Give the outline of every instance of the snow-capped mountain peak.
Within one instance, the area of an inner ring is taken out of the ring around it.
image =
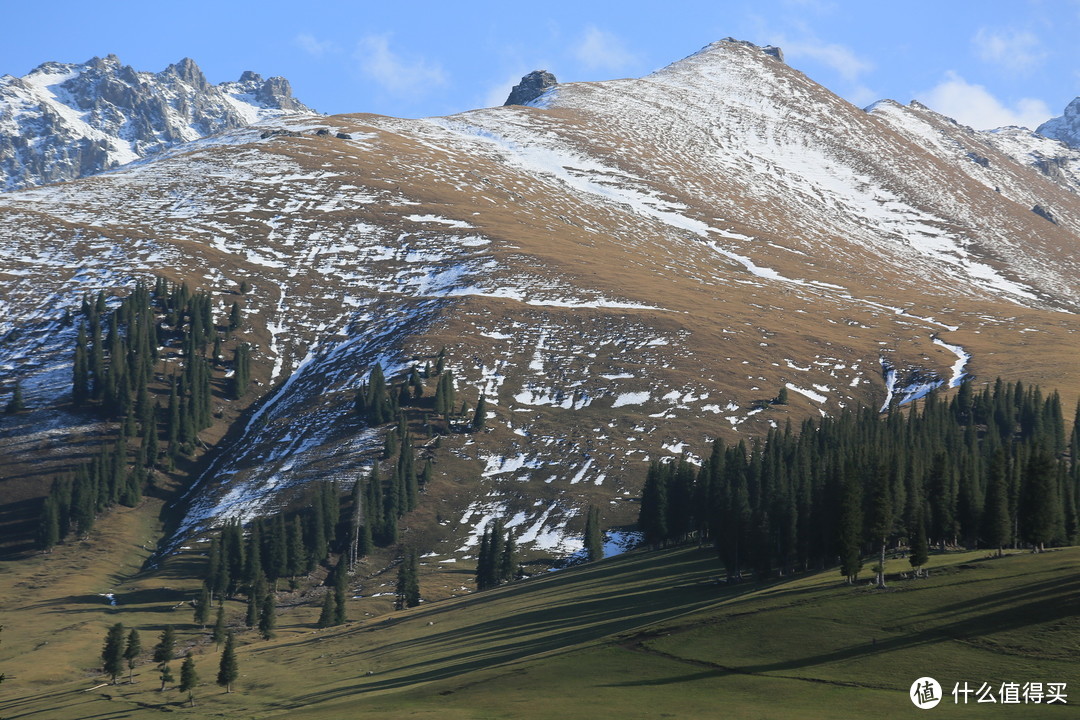
[[[111,169],[181,143],[285,114],[314,112],[292,97],[289,81],[280,77],[264,78],[248,70],[236,81],[212,85],[195,62],[187,57],[157,73],[136,71],[114,55],[92,58],[83,64],[45,62],[21,78],[7,75],[0,78],[0,191],[77,178]]]

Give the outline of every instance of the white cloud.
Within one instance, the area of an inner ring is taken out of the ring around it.
[[[982,130],[1011,125],[1016,125],[1033,129],[1053,115],[1044,101],[1032,98],[1022,98],[1011,107],[996,98],[982,85],[969,83],[953,71],[948,71],[943,81],[933,88],[917,95],[916,99],[935,110],[964,124]]]
[[[338,46],[332,40],[321,41],[309,33],[301,33],[294,38],[293,43],[315,58],[320,58],[325,55],[335,53],[339,51]]]
[[[780,46],[787,59],[809,58],[830,67],[849,82],[854,82],[864,74],[874,69],[874,65],[870,61],[860,58],[848,47],[834,43],[823,43],[811,37],[801,40],[790,40],[780,36],[771,43]]]
[[[446,74],[439,63],[430,63],[421,56],[404,58],[390,49],[388,35],[367,35],[358,41],[355,55],[362,73],[373,80],[385,90],[395,95],[402,96],[419,97],[428,87],[445,85],[447,81]]]
[[[1047,56],[1038,37],[1027,31],[992,31],[984,27],[978,30],[972,41],[977,55],[981,60],[1001,67],[1010,72],[1017,73],[1026,73],[1040,66]]]
[[[618,37],[590,25],[581,41],[573,49],[574,56],[589,70],[597,70],[618,71],[632,65],[637,61],[637,57],[627,49]]]
[[[880,99],[880,96],[872,90],[864,85],[858,85],[841,95],[853,104],[859,107],[864,107]]]
[[[520,82],[521,78],[518,76],[508,76],[502,81],[490,87],[484,97],[484,107],[494,107],[503,105],[514,86]]]

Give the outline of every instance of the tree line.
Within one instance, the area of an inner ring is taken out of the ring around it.
[[[194,454],[199,432],[212,425],[212,369],[231,366],[230,393],[235,400],[243,395],[250,383],[250,345],[238,342],[230,364],[222,356],[223,331],[214,324],[210,293],[190,290],[186,284],[169,284],[159,276],[152,290],[140,281],[111,311],[104,291],[82,297],[74,350],[71,398],[73,407],[117,423],[118,439],[102,446],[96,458],[55,479],[40,513],[38,547],[47,551],[73,533],[84,535],[93,528],[95,516],[116,505],[136,506],[156,469],[171,470],[179,458]],[[163,409],[154,392],[155,370],[162,347],[179,346],[183,369],[168,376],[168,405]],[[236,302],[224,331],[227,336],[240,327],[240,309]],[[212,338],[214,347],[209,357],[205,354]]]
[[[872,409],[846,410],[834,417],[805,420],[799,430],[773,428],[763,440],[729,445],[718,439],[699,468],[684,459],[669,464],[651,463],[643,490],[638,524],[651,546],[690,541],[714,544],[731,580],[750,574],[760,577],[838,565],[848,581],[856,580],[867,556],[875,557],[878,584],[883,584],[886,550],[908,548],[914,568],[924,563],[926,546],[1003,549],[1023,544],[1039,550],[1048,545],[1074,542],[1080,530],[1080,407],[1067,433],[1058,393],[1044,396],[1039,387],[999,381],[976,393],[968,382],[947,402],[934,391],[905,411],[892,407],[884,418]]]

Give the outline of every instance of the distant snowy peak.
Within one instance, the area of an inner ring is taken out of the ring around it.
[[[248,70],[236,81],[211,85],[197,64],[188,57],[158,73],[140,72],[124,64],[113,54],[81,64],[46,62],[20,78],[7,75],[0,77],[0,190],[9,190],[77,178],[111,169],[184,142],[286,114],[314,112],[293,97],[288,81],[280,76],[266,79]]]
[[[1064,115],[1050,119],[1037,128],[1036,132],[1045,137],[1059,140],[1074,148],[1080,148],[1080,97],[1077,97],[1065,108]]]

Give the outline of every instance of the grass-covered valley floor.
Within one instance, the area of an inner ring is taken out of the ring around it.
[[[951,691],[954,683],[1061,682],[1080,693],[1075,671],[1080,657],[1080,621],[1074,603],[1080,588],[1080,551],[1074,548],[988,560],[986,552],[934,554],[928,579],[901,578],[908,562],[891,560],[889,590],[846,586],[836,570],[762,583],[726,584],[713,550],[692,548],[640,551],[480,593],[394,612],[385,597],[350,600],[348,625],[316,631],[317,604],[282,604],[276,639],[263,641],[254,630],[240,633],[240,679],[231,695],[214,684],[220,654],[182,602],[195,594],[203,561],[184,552],[153,571],[142,570],[155,532],[151,506],[109,514],[93,544],[60,546],[53,553],[2,563],[0,574],[2,624],[0,717],[56,720],[157,717],[163,710],[195,717],[385,718],[722,717],[741,718],[902,717],[919,712],[906,697],[911,682],[925,674],[939,679],[946,694],[937,714],[968,717],[1068,717],[1072,706],[954,706]],[[174,685],[162,692],[148,651],[169,622],[178,628],[178,655],[192,648],[201,682],[193,709]],[[107,685],[97,669],[106,628],[117,622],[140,631],[145,652],[130,684]],[[236,625],[243,619],[243,603],[229,602],[226,610]],[[98,593],[114,592],[116,607]],[[458,569],[462,585],[470,576]]]

